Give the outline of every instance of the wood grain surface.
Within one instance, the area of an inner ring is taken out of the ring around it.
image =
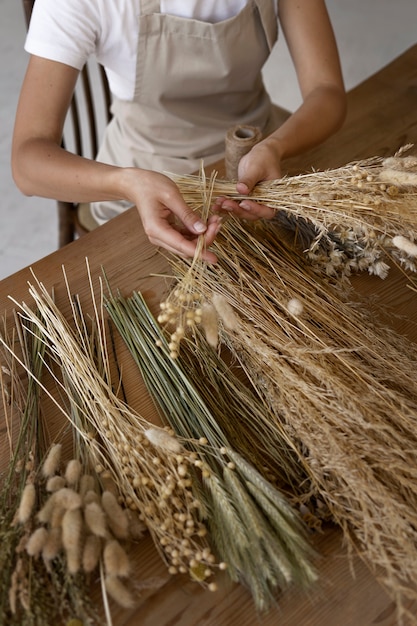
[[[249,594],[242,586],[231,584],[225,575],[219,576],[219,590],[214,593],[207,592],[186,577],[168,575],[149,536],[144,537],[134,548],[134,577],[138,585],[138,599],[136,608],[126,611],[112,605],[114,626],[313,626],[396,626],[395,606],[363,562],[356,556],[349,560],[339,529],[330,526],[310,537],[318,552],[319,582],[307,593],[293,589],[277,597],[277,606],[263,617],[256,613]],[[127,296],[134,290],[141,290],[151,307],[155,310],[169,284],[167,260],[151,246],[144,235],[135,209],[131,209],[105,225],[34,264],[32,269],[38,279],[43,282],[48,290],[54,290],[58,305],[67,316],[70,312],[62,271],[64,266],[73,293],[79,295],[85,311],[92,307],[84,259],[88,258],[95,288],[104,268],[111,285]],[[286,168],[290,173],[337,166],[353,160],[370,156],[391,154],[404,144],[417,140],[417,45],[349,94],[349,114],[346,124],[336,135],[322,146],[299,158],[286,162]],[[417,294],[410,289],[408,279],[394,267],[386,280],[364,275],[353,278],[355,288],[382,308],[384,321],[417,343]],[[123,377],[127,398],[132,407],[150,420],[157,420],[156,412],[149,397],[146,393],[130,356],[118,340],[116,347],[119,361],[123,364]],[[11,324],[14,305],[8,296],[30,303],[27,282],[34,280],[29,267],[0,282],[0,308]],[[0,463],[2,468],[8,461],[4,417],[0,414]],[[62,427],[62,419],[50,405],[47,417],[51,437]],[[92,596],[100,603],[99,586],[92,584]],[[222,164],[216,164],[217,168],[222,175]]]

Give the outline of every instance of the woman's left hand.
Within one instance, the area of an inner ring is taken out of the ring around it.
[[[247,197],[237,200],[224,196],[217,198],[213,207],[213,211],[218,212],[232,212],[235,216],[239,218],[253,221],[259,219],[269,219],[273,218],[275,214],[275,210],[265,205],[260,204],[251,199],[250,195],[255,186],[260,182],[268,180],[274,180],[281,177],[279,142],[272,137],[268,138],[255,145],[240,161],[238,168],[238,181],[236,185],[236,191],[238,195]]]

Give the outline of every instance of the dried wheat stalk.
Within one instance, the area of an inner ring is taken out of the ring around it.
[[[402,156],[410,146],[405,146],[396,156],[385,159],[377,157],[348,164],[343,167],[325,171],[318,171],[261,183],[256,186],[251,194],[251,199],[276,209],[276,221],[294,231],[306,249],[309,259],[331,275],[347,276],[362,269],[385,278],[388,271],[387,257],[394,259],[407,270],[416,272],[417,237],[417,156]],[[195,208],[201,207],[201,176],[185,176],[171,175],[189,205]],[[216,179],[212,189],[213,197],[226,196],[239,200],[245,197],[237,195],[235,183]]]

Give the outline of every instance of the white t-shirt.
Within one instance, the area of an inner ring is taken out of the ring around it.
[[[31,54],[69,65],[80,70],[91,55],[95,54],[97,59],[106,69],[111,91],[117,98],[124,100],[132,100],[134,92],[139,24],[140,0],[36,0],[24,49]],[[182,0],[161,0],[161,12],[185,18],[191,18],[213,23],[227,19],[237,14],[246,4],[247,0]]]

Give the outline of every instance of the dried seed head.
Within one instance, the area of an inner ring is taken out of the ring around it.
[[[403,236],[400,235],[393,237],[392,242],[394,246],[403,251],[407,254],[412,257],[417,257],[417,244],[411,241]]]
[[[91,490],[92,491],[96,490],[95,489],[95,480],[93,476],[88,474],[85,474],[81,476],[80,481],[80,485],[79,492],[81,496],[82,498],[86,492]]]
[[[155,446],[163,449],[167,451],[173,452],[177,454],[182,450],[181,445],[177,439],[169,434],[164,430],[160,428],[153,427],[144,431],[144,434],[149,441]]]
[[[214,306],[210,303],[204,303],[202,307],[202,313],[201,320],[206,339],[208,344],[216,350],[218,343],[218,317],[217,312]]]
[[[75,509],[73,510],[67,510],[62,521],[62,541],[66,554],[68,570],[70,574],[75,574],[79,571],[80,565],[83,524],[82,515],[80,509]]]
[[[26,546],[26,550],[30,557],[38,557],[42,551],[48,537],[48,530],[44,527],[40,527],[35,530],[29,538]]]
[[[42,550],[42,556],[45,561],[51,561],[57,557],[62,547],[62,533],[61,528],[56,527],[49,530],[47,538]]]
[[[94,535],[88,535],[85,541],[82,557],[82,567],[85,573],[91,573],[98,565],[101,553],[101,540],[98,536]]]
[[[132,595],[125,585],[121,582],[119,578],[115,576],[106,576],[105,581],[105,587],[107,592],[118,604],[124,608],[128,609],[133,607],[135,603],[134,599]]]
[[[77,492],[72,489],[68,488],[63,488],[53,494],[51,498],[55,504],[63,507],[68,510],[72,510],[80,508],[82,505],[82,501],[81,496]]]
[[[104,564],[106,574],[111,576],[126,577],[130,574],[130,563],[126,552],[117,540],[111,540],[105,543],[103,554]]]
[[[66,483],[64,478],[63,477],[58,475],[54,475],[47,480],[46,489],[49,492],[55,492],[63,488],[64,488]]]
[[[100,496],[97,492],[92,490],[89,490],[84,494],[83,501],[84,506],[92,502],[96,502],[96,503],[100,504],[101,500]]]
[[[98,503],[93,501],[87,504],[84,509],[84,518],[86,525],[92,534],[102,538],[106,537],[108,533],[106,519],[106,515],[103,509]]]
[[[75,486],[79,482],[81,474],[82,469],[80,461],[77,459],[73,459],[68,462],[66,467],[65,476],[66,481],[69,486]]]
[[[41,509],[37,514],[37,518],[40,522],[45,524],[50,522],[55,503],[54,498],[55,492],[45,503]]]
[[[58,443],[53,445],[50,449],[48,454],[43,464],[42,469],[42,473],[45,478],[49,478],[57,472],[59,468],[61,457],[61,453],[62,445]]]
[[[205,564],[193,558],[190,562],[190,574],[191,578],[199,582],[200,582],[206,579],[206,573],[207,569]]]
[[[115,537],[119,539],[124,539],[128,537],[129,532],[129,528],[128,518],[126,512],[119,504],[114,494],[109,491],[104,491],[102,495],[102,506],[106,514],[108,524]]]
[[[223,295],[216,293],[214,293],[212,297],[212,302],[226,329],[230,330],[234,330],[238,328],[239,324],[239,320],[232,307]]]
[[[302,303],[299,299],[294,297],[289,300],[287,304],[287,309],[290,314],[296,317],[299,317],[303,312],[304,308]]]
[[[62,524],[62,520],[66,510],[63,506],[54,503],[53,507],[52,507],[50,515],[49,522],[51,528],[61,528]]]
[[[29,519],[32,513],[35,504],[36,498],[36,491],[35,487],[33,483],[29,483],[25,485],[23,490],[19,506],[17,518],[18,522],[22,524],[26,523]]]

